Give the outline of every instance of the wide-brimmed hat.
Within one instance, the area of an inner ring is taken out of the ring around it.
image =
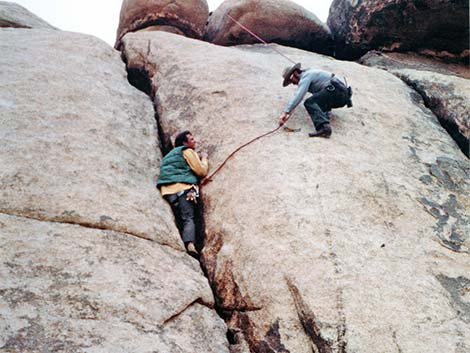
[[[291,83],[290,79],[295,70],[300,70],[301,68],[301,63],[298,63],[291,67],[286,67],[282,75],[284,79],[283,83],[283,87],[285,87]]]

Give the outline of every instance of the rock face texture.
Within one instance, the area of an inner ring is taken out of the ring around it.
[[[169,207],[158,194],[155,185],[160,157],[155,117],[151,100],[128,83],[125,66],[117,52],[100,40],[89,36],[50,30],[18,29],[0,29],[0,166],[0,352],[62,351],[67,352],[228,352],[225,323],[215,313],[213,295],[197,261],[185,254]]]
[[[176,11],[186,6],[207,7],[205,2],[123,2],[123,9],[146,7],[146,13],[130,20],[122,41],[122,57],[105,43],[89,36],[46,29],[0,29],[0,301],[0,351],[30,353],[41,351],[87,352],[236,353],[371,353],[382,352],[433,353],[470,351],[470,163],[437,120],[450,121],[468,140],[468,75],[460,69],[382,61],[373,63],[386,71],[273,44],[225,47],[160,31],[162,27],[189,36],[181,18],[194,19],[198,10]],[[209,155],[213,171],[229,153],[248,140],[272,129],[295,87],[282,88],[281,71],[288,63],[272,49],[279,49],[306,67],[318,67],[346,77],[354,89],[354,108],[333,110],[331,139],[308,139],[306,132],[313,127],[301,105],[286,125],[301,129],[300,134],[282,130],[241,150],[203,190],[206,241],[201,261],[211,287],[195,259],[185,254],[170,209],[154,188],[161,156],[158,136],[170,136],[189,128]],[[152,98],[130,86],[129,81]]]
[[[383,52],[372,50],[358,60],[358,62],[364,65],[375,67],[390,71],[405,69],[409,69],[439,73],[445,75],[455,76],[467,79],[470,79],[470,66],[452,63],[447,63],[414,53]]]
[[[372,49],[382,49],[394,51],[408,51],[421,52],[436,57],[457,61],[467,61],[470,55],[469,48],[469,3],[465,0],[427,0],[423,1],[405,0],[366,0],[362,1],[352,0],[333,0],[327,22],[336,40],[336,52],[339,57],[358,58],[366,52]]]
[[[5,352],[153,352],[227,352],[224,334],[225,324],[208,306],[213,306],[213,297],[206,280],[201,274],[198,263],[183,253],[148,241],[117,232],[88,229],[79,226],[38,221],[1,214],[0,219],[0,252],[1,256],[0,271],[2,279],[0,286],[0,351]]]
[[[299,107],[287,125],[302,128],[302,133],[280,132],[240,151],[203,190],[207,240],[202,259],[216,296],[216,301],[228,324],[234,352],[465,352],[470,350],[470,313],[468,302],[470,238],[470,163],[423,103],[420,96],[395,76],[385,71],[323,57],[296,49],[281,48],[291,57],[303,64],[329,70],[347,78],[355,92],[353,109],[334,110],[332,119],[333,133],[331,139],[309,139],[306,135],[312,124],[303,108]],[[183,129],[191,130],[209,154],[213,168],[242,143],[274,128],[284,105],[293,93],[293,87],[282,89],[281,71],[288,63],[266,46],[221,47],[162,32],[128,34],[123,40],[123,53],[130,68],[148,73],[162,128],[171,136]]]
[[[264,1],[248,0],[226,0],[211,14],[205,32],[204,39],[215,44],[227,46],[241,44],[260,43],[257,39],[248,33],[227,16],[232,17],[266,41],[304,49],[322,53],[329,54],[333,53],[331,31],[312,13],[300,6],[288,0],[268,0]]]
[[[205,0],[123,0],[121,9],[119,26],[117,32],[116,48],[120,48],[120,40],[127,32],[133,32],[144,29],[161,30],[185,35],[194,38],[201,38],[209,15],[208,4]]]
[[[465,155],[470,158],[469,144],[470,138],[470,108],[467,103],[470,99],[470,69],[461,66],[444,64],[427,60],[415,55],[369,53],[360,60],[362,64],[383,68],[396,75],[422,95],[427,107],[429,107],[438,118],[441,124],[455,140]]]
[[[126,79],[126,73],[118,54],[99,40],[84,36],[52,31],[37,31],[6,29],[1,32],[0,50],[4,53],[0,59],[2,70],[0,78],[2,125],[1,133],[2,193],[0,212],[55,222],[73,223],[91,227],[111,229],[149,239],[177,248],[179,237],[173,225],[171,211],[155,191],[154,182],[160,158],[152,106],[147,97],[131,87]],[[60,41],[74,42],[75,48]],[[85,51],[89,57],[80,53]]]
[[[45,21],[34,14],[30,12],[25,8],[13,2],[0,1],[0,27],[28,28],[45,29],[53,29],[55,28]]]

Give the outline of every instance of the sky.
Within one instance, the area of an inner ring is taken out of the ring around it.
[[[62,30],[84,33],[93,35],[102,39],[113,46],[114,44],[119,20],[119,16],[122,0],[8,0],[17,3],[23,6],[52,25]],[[330,5],[333,0],[297,0],[292,2],[297,3],[316,15],[321,21],[326,22]],[[222,0],[208,0],[209,10],[213,11],[224,1]]]

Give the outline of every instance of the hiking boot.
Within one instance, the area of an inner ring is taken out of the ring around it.
[[[188,254],[194,257],[197,257],[198,253],[193,242],[188,242],[186,245],[186,249]]]
[[[309,133],[309,137],[320,137],[329,138],[331,135],[332,131],[330,126],[328,123],[323,125],[315,132],[313,132]]]

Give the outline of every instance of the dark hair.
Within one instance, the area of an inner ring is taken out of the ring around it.
[[[183,146],[184,142],[187,142],[188,140],[187,136],[192,134],[191,133],[191,132],[187,130],[185,130],[177,135],[175,139],[175,147]]]

